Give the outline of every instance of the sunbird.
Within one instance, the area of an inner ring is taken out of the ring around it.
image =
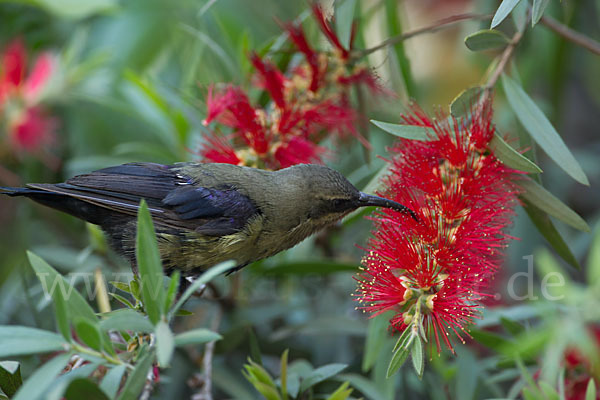
[[[341,173],[322,165],[302,164],[275,171],[271,171],[228,164],[187,162],[165,165],[154,163],[131,163],[115,166],[76,176],[63,183],[53,184],[28,184],[23,188],[0,187],[0,193],[12,196],[23,196],[101,227],[113,248],[128,259],[136,271],[135,251],[137,214],[142,198],[146,201],[154,223],[163,267],[166,271],[180,270],[182,275],[193,276],[223,261],[234,260],[238,269],[292,247],[314,233],[332,224],[359,207],[374,206],[389,208],[418,220],[413,211],[399,203],[388,199],[360,192]]]

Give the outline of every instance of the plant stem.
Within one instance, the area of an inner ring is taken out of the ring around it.
[[[120,360],[120,359],[101,352],[96,351],[80,345],[77,343],[71,343],[71,348],[76,352],[83,354],[85,354],[96,357],[101,358],[112,364],[119,365],[125,365],[128,369],[133,369],[133,366]]]
[[[428,33],[432,33],[442,29],[444,29],[459,22],[466,20],[484,20],[491,19],[492,15],[488,15],[469,13],[459,14],[448,17],[441,20],[432,25],[421,28],[388,38],[381,43],[373,47],[353,52],[353,56],[357,57],[357,58],[365,56],[381,49],[387,46],[392,45],[421,34]]]
[[[597,55],[600,55],[600,43],[585,35],[576,31],[548,16],[543,16],[540,21],[544,25],[556,33],[568,40],[580,46]]]
[[[192,397],[193,400],[212,400],[212,362],[216,341],[211,341],[205,345],[205,349],[202,361],[203,367],[203,385],[199,392]],[[222,311],[220,305],[217,304],[215,317],[213,319],[211,327],[212,331],[217,331],[219,327],[222,317]]]
[[[523,35],[523,31],[517,31],[507,46],[502,54],[498,63],[495,69],[490,77],[484,86],[486,92],[483,96],[488,96],[493,89],[500,76],[503,72],[514,51],[514,50],[521,39]]]

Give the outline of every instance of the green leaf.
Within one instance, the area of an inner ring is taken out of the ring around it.
[[[506,346],[510,341],[499,335],[488,331],[479,330],[475,329],[471,329],[469,333],[476,340],[487,347],[494,350],[498,350],[504,346]]]
[[[100,387],[111,399],[115,397],[121,384],[122,378],[126,370],[126,365],[119,365],[110,369],[106,374],[102,380]]]
[[[516,170],[531,173],[541,173],[542,169],[526,157],[517,151],[511,146],[496,132],[489,144],[489,148],[500,161],[507,166]]]
[[[117,400],[137,400],[145,385],[147,376],[153,362],[153,356],[152,352],[146,349],[142,353],[135,366],[134,370],[130,373],[120,394]]]
[[[519,335],[523,333],[525,329],[523,325],[522,325],[518,322],[508,318],[500,316],[500,322],[507,332],[508,331],[511,335],[515,336]]]
[[[600,225],[596,225],[596,230],[591,243],[588,257],[587,270],[587,281],[590,286],[600,286]]]
[[[473,51],[483,51],[504,48],[509,44],[510,40],[505,34],[500,31],[491,29],[487,30],[483,29],[468,36],[464,40],[466,47]]]
[[[535,26],[539,21],[543,15],[546,8],[549,2],[549,0],[533,0],[532,15],[532,26]]]
[[[476,105],[483,91],[482,87],[478,86],[465,89],[458,94],[452,101],[450,105],[450,111],[451,115],[458,118],[468,113],[471,108]]]
[[[0,361],[0,390],[9,397],[12,397],[17,391],[22,384],[22,381],[20,369],[20,363],[15,361]]]
[[[395,374],[398,370],[404,363],[408,357],[409,353],[409,349],[405,347],[401,347],[395,351],[391,360],[388,366],[386,375],[388,379]]]
[[[10,356],[62,351],[66,350],[69,346],[62,336],[56,333],[29,327],[17,326],[0,326],[0,357],[6,357]]]
[[[585,396],[585,400],[596,400],[596,387],[595,382],[593,378],[590,378],[588,382],[588,383]]]
[[[31,375],[20,388],[11,400],[30,400],[42,398],[47,389],[50,387],[67,364],[72,354],[64,353],[56,356],[45,363],[31,374]],[[1,340],[0,343],[4,344]]]
[[[529,179],[520,181],[520,186],[526,190],[521,194],[527,201],[536,205],[536,206],[550,215],[579,230],[586,232],[590,232],[590,228],[586,222],[576,213],[556,197],[536,182]]]
[[[70,383],[65,392],[64,397],[67,400],[79,400],[83,399],[88,400],[107,400],[109,399],[106,395],[93,381],[88,378],[76,378]]]
[[[248,381],[250,382],[260,391],[257,386],[258,383],[265,385],[275,390],[275,384],[272,378],[268,372],[260,365],[250,359],[249,360],[249,364],[244,365],[245,370],[244,374]]]
[[[87,0],[83,1],[77,0],[29,0],[27,1],[21,0],[21,2],[37,6],[44,9],[49,12],[54,14],[59,17],[71,19],[82,19],[95,14],[104,13],[116,10],[118,6],[116,0]]]
[[[167,323],[163,321],[161,321],[156,325],[156,329],[155,333],[156,337],[157,353],[157,359],[160,367],[163,368],[169,364],[173,354],[175,346],[175,342],[173,336],[173,334]]]
[[[423,374],[424,370],[424,357],[423,346],[422,341],[419,335],[416,335],[415,339],[413,342],[411,350],[411,357],[413,366],[416,373],[419,379],[422,379]]]
[[[53,295],[55,291],[59,290],[64,299],[66,300],[70,318],[73,319],[77,317],[81,317],[89,320],[92,322],[98,321],[94,311],[81,294],[74,289],[58,272],[42,259],[32,252],[28,251],[27,256],[31,265],[42,285],[43,290],[46,295]]]
[[[317,384],[337,374],[346,368],[348,366],[345,364],[329,364],[318,368],[311,372],[302,382],[300,388],[300,393]]]
[[[327,396],[327,400],[346,400],[351,394],[353,390],[352,388],[348,388],[349,384],[349,382],[343,382],[334,393],[332,393],[328,398]]]
[[[340,40],[341,44],[345,49],[349,49],[353,23],[356,0],[345,0],[336,8],[336,29],[338,37]]]
[[[493,17],[491,24],[491,28],[493,28],[500,24],[510,13],[513,9],[521,0],[503,0]]]
[[[136,258],[138,266],[141,286],[141,291],[144,307],[152,323],[155,325],[159,322],[164,312],[163,308],[165,303],[165,293],[163,283],[163,273],[161,260],[154,229],[152,219],[145,200],[142,200],[138,212],[138,220],[136,242]]]
[[[70,319],[68,310],[67,301],[63,295],[63,290],[55,290],[52,295],[54,303],[55,316],[57,327],[59,331],[66,340],[70,342],[72,340],[71,329],[69,321]]]
[[[370,319],[368,325],[362,362],[362,371],[365,372],[369,371],[376,361],[386,340],[388,340],[387,328],[389,319],[389,314],[380,314]]]
[[[412,73],[410,60],[406,55],[404,41],[400,41],[392,46],[394,52],[390,52],[390,56],[395,56],[398,67],[393,69],[399,69],[406,95],[407,98],[413,98],[417,97],[417,93],[415,81]],[[402,20],[403,12],[404,11],[397,0],[385,0],[385,14],[387,26],[387,37],[395,37],[403,34]],[[391,57],[392,62],[395,60]],[[396,65],[392,64],[393,68]]]
[[[138,333],[150,333],[154,332],[154,327],[147,317],[140,313],[132,309],[121,309],[112,312],[107,315],[107,317],[100,322],[100,329],[107,331],[111,330],[124,331],[132,331]]]
[[[398,124],[394,124],[375,120],[371,120],[371,124],[372,123],[381,129],[396,136],[406,139],[424,141],[428,141],[436,137],[435,131],[432,128],[419,126]]]
[[[100,351],[102,347],[102,339],[100,331],[98,325],[93,323],[88,320],[81,318],[77,318],[75,321],[75,328],[78,338],[82,340],[84,344],[91,348],[95,350]]]
[[[543,113],[533,101],[515,81],[503,74],[502,81],[506,96],[511,107],[519,120],[532,137],[546,153],[549,157],[553,159],[563,170],[577,181],[585,185],[589,185],[589,181],[581,167],[567,147],[558,133]]]
[[[171,274],[169,286],[166,293],[165,310],[169,310],[173,303],[176,297],[178,291],[180,280],[180,273],[178,270]]]
[[[197,329],[184,332],[175,336],[174,340],[175,346],[194,345],[201,344],[222,339],[222,336],[217,333],[207,329],[199,328],[201,329]]]
[[[207,283],[217,276],[235,267],[236,263],[233,261],[228,261],[218,264],[206,271],[199,277],[190,285],[179,299],[174,306],[169,312],[169,320],[173,317],[189,297],[198,289],[203,285]]]
[[[388,366],[386,375],[387,379],[397,372],[399,368],[403,365],[407,358],[410,353],[410,346],[417,335],[413,331],[410,326],[403,331],[395,345],[393,349],[393,355],[391,360]]]
[[[282,394],[282,400],[288,400],[288,394],[287,390],[288,390],[287,384],[288,372],[287,374],[289,349],[286,349],[283,353],[281,357],[280,366],[280,386]]]
[[[280,396],[275,387],[270,386],[264,383],[259,381],[254,381],[256,382],[252,382],[253,385],[256,389],[258,391],[264,396],[266,400],[280,400]]]
[[[555,227],[552,221],[545,212],[532,203],[527,201],[526,199],[522,199],[524,209],[540,233],[563,259],[572,266],[577,269],[581,268],[577,260],[560,234]]]
[[[122,296],[115,293],[109,293],[112,297],[130,309],[134,309],[135,307],[131,302]]]

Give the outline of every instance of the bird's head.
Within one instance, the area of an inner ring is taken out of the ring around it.
[[[321,165],[305,164],[293,167],[302,175],[306,183],[305,188],[306,193],[304,197],[310,205],[309,218],[314,221],[318,221],[322,224],[332,223],[360,207],[372,206],[389,208],[409,215],[416,220],[417,218],[414,212],[401,204],[391,200],[377,196],[364,193],[355,188],[343,175],[332,169]]]

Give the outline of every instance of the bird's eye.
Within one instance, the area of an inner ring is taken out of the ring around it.
[[[334,199],[332,202],[333,207],[336,209],[338,209],[343,208],[346,202],[344,199]]]

